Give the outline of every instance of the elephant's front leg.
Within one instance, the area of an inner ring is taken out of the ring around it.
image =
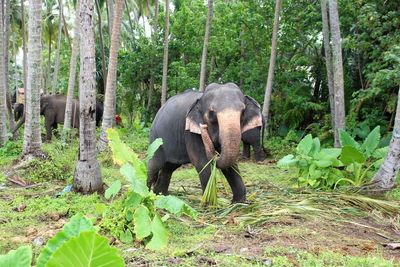
[[[263,162],[265,160],[266,156],[260,143],[258,142],[254,144],[253,145],[254,155],[256,162]]]
[[[246,200],[246,188],[241,177],[237,164],[235,164],[231,167],[226,169],[222,169],[222,171],[228,182],[230,186],[233,193],[232,203],[243,202]]]
[[[46,136],[46,141],[51,141],[52,137],[52,130],[54,122],[54,115],[45,114],[45,120]]]

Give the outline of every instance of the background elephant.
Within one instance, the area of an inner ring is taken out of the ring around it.
[[[260,126],[263,119],[248,110],[255,103],[248,97],[243,95],[239,87],[231,82],[227,84],[212,84],[207,87],[204,93],[193,91],[187,91],[170,98],[158,112],[154,120],[150,133],[150,141],[153,142],[157,138],[163,138],[163,144],[148,163],[148,186],[156,193],[167,194],[172,172],[183,164],[191,162],[195,167],[200,177],[201,186],[204,191],[209,179],[211,171],[210,165],[204,168],[216,150],[220,153],[220,157],[217,161],[217,167],[221,169],[229,184],[233,193],[233,202],[241,202],[245,200],[246,194],[246,189],[238,171],[236,161],[240,151],[241,133]]]
[[[14,115],[15,121],[17,121],[21,118],[22,118],[24,110],[24,104],[19,103],[15,103],[13,106],[14,111]]]
[[[40,97],[40,114],[45,117],[46,139],[48,141],[50,141],[52,137],[52,131],[57,128],[57,124],[62,124],[64,123],[66,103],[66,96],[60,95],[48,95]],[[72,115],[71,124],[73,128],[79,129],[79,103],[77,100],[73,100]]]
[[[264,161],[266,154],[263,147],[264,141],[263,139],[264,135],[264,130],[265,122],[260,105],[257,101],[250,97],[248,97],[252,103],[252,104],[247,107],[248,111],[253,116],[260,116],[262,119],[262,125],[258,127],[253,128],[242,133],[243,149],[243,154],[242,154],[244,158],[250,158],[250,146],[252,146],[254,151],[255,160],[258,162]]]

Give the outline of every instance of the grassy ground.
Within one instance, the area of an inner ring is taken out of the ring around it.
[[[346,266],[400,266],[400,251],[387,249],[382,243],[400,242],[400,216],[388,215],[374,209],[362,207],[344,198],[342,194],[330,192],[321,192],[298,190],[293,187],[293,173],[276,168],[273,160],[288,152],[271,145],[276,148],[272,152],[272,159],[266,161],[262,164],[240,161],[240,168],[248,190],[249,205],[229,206],[230,192],[226,192],[220,182],[219,198],[223,206],[217,211],[206,210],[200,206],[201,192],[197,175],[192,166],[183,166],[174,173],[171,184],[170,193],[184,199],[200,212],[197,222],[187,218],[174,218],[167,223],[171,234],[170,245],[164,252],[153,252],[145,250],[140,243],[124,244],[112,238],[110,232],[100,228],[101,233],[109,238],[113,245],[119,248],[128,266],[272,266]],[[34,162],[14,172],[13,167],[17,164],[21,149],[21,143],[12,143],[0,151],[0,255],[23,244],[32,244],[35,254],[38,255],[43,244],[58,231],[69,218],[76,213],[81,212],[94,220],[97,225],[101,225],[101,218],[97,216],[96,204],[103,203],[113,205],[102,196],[95,195],[83,196],[72,192],[56,197],[66,185],[71,183],[76,159],[78,142],[68,145],[60,141],[43,145],[50,158],[46,161]],[[104,153],[100,157],[104,182],[110,184],[120,177],[117,167],[112,164],[109,153]],[[130,146],[141,154],[148,145],[146,133],[136,135],[125,131],[122,135]],[[6,177],[14,179],[23,178],[30,186],[24,188],[8,181]],[[400,190],[394,190],[386,198],[399,205]],[[257,220],[256,224],[245,224]],[[290,149],[290,145],[286,145],[285,149]]]

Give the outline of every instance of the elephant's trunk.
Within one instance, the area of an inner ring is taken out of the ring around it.
[[[239,153],[241,137],[240,118],[241,114],[239,111],[228,109],[224,110],[224,111],[217,113],[217,117],[219,125],[219,136],[221,147],[221,155],[217,162],[217,167],[222,169],[227,168],[233,165],[236,161],[238,157]]]

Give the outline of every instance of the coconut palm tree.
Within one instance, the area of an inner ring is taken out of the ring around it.
[[[4,22],[3,18],[5,14],[4,13],[4,3],[2,0],[0,7],[0,147],[4,145],[7,140],[6,116],[6,99],[5,68],[4,69],[5,62],[4,53],[5,49],[4,30]]]
[[[80,0],[80,35],[85,38],[80,38],[80,79],[79,88],[80,110],[80,121],[79,136],[80,142],[77,165],[75,170],[73,186],[74,190],[83,193],[91,193],[97,191],[101,191],[103,188],[99,163],[96,157],[96,121],[93,113],[96,107],[96,74],[95,51],[94,18],[93,16],[94,2],[90,0]]]
[[[63,18],[62,20],[63,12],[63,5],[62,0],[58,0],[59,6],[58,26],[57,48],[56,55],[56,60],[53,75],[52,91],[54,94],[57,90],[58,80],[58,75],[60,63],[61,40],[62,34]]]
[[[202,56],[200,77],[199,88],[200,91],[204,91],[205,83],[206,72],[207,58],[208,47],[210,31],[211,31],[211,26],[213,14],[213,0],[208,0],[208,11],[206,24],[204,40]]]
[[[164,46],[163,67],[162,85],[161,98],[161,105],[162,105],[166,102],[167,92],[167,84],[168,64],[168,47],[169,39],[168,41],[169,31],[169,0],[165,0],[165,19]]]
[[[109,59],[109,64],[107,78],[107,83],[105,95],[104,109],[101,134],[100,135],[98,146],[99,151],[103,151],[106,147],[107,143],[107,135],[106,130],[112,127],[114,122],[115,116],[116,87],[117,62],[118,56],[120,34],[121,22],[123,11],[123,7],[124,3],[123,0],[115,0],[115,9],[113,27],[111,39],[111,43]]]
[[[28,48],[29,52],[28,57],[28,70],[27,85],[25,89],[25,107],[26,111],[25,116],[24,140],[23,147],[23,157],[30,155],[37,155],[41,153],[41,139],[40,116],[40,91],[42,87],[41,78],[42,78],[41,71],[41,0],[29,0],[29,9],[28,32],[29,39],[28,40]]]
[[[76,76],[77,68],[77,59],[79,51],[80,35],[79,31],[80,27],[79,18],[79,14],[80,10],[79,5],[79,0],[76,5],[76,10],[75,15],[76,13],[74,24],[74,34],[73,45],[71,54],[69,78],[67,94],[67,98],[65,114],[64,121],[64,132],[67,132],[71,128],[71,124],[73,101],[73,96],[75,85]]]

